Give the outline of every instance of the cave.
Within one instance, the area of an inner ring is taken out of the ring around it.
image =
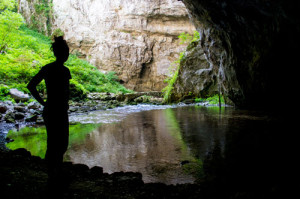
[[[176,43],[177,32],[165,36],[155,28],[155,23],[162,18],[164,22],[178,22],[177,26],[185,24],[193,31],[195,26],[201,38],[187,47],[186,57],[181,64],[172,94],[173,100],[177,102],[187,98],[203,97],[220,93],[236,107],[223,107],[213,111],[214,120],[202,121],[203,118],[213,118],[204,107],[179,107],[177,110],[187,108],[186,112],[195,114],[186,116],[179,111],[170,109],[157,117],[158,110],[134,114],[126,119],[133,123],[113,126],[114,131],[105,129],[109,125],[105,124],[98,134],[87,134],[88,139],[102,142],[90,144],[86,148],[105,146],[112,150],[126,151],[145,137],[150,136],[151,146],[166,145],[162,140],[171,140],[171,136],[159,138],[153,132],[160,129],[164,132],[170,127],[169,134],[175,137],[180,144],[189,139],[195,140],[191,145],[182,145],[183,151],[189,151],[189,147],[200,148],[206,156],[202,167],[208,175],[197,184],[186,184],[168,185],[161,183],[143,183],[141,173],[125,172],[103,173],[103,168],[96,166],[89,169],[87,165],[66,162],[65,165],[74,178],[72,190],[64,198],[76,197],[77,192],[81,194],[76,198],[88,198],[101,193],[98,198],[262,198],[270,197],[293,198],[288,195],[298,191],[299,183],[293,181],[299,179],[298,148],[296,126],[298,118],[291,115],[291,110],[289,102],[296,95],[298,87],[297,76],[297,68],[299,47],[300,19],[299,15],[300,3],[295,0],[182,0],[188,11],[188,15],[172,13],[175,17],[157,15],[149,17],[156,32],[137,32],[130,29],[123,29],[118,32],[124,40],[132,42],[128,45],[117,43],[122,39],[114,38],[114,43],[102,43],[100,50],[96,48],[97,41],[92,38],[85,40],[75,31],[79,39],[68,38],[72,49],[79,49],[78,53],[96,64],[99,70],[105,70],[107,65],[112,65],[119,70],[119,82],[141,90],[145,88],[142,83],[148,84],[147,90],[160,90],[165,76],[162,72],[159,80],[150,76],[158,71],[150,66],[158,61],[153,56],[153,51]],[[0,153],[1,163],[1,186],[7,194],[22,197],[24,192],[39,199],[39,193],[47,193],[44,186],[46,182],[45,163],[42,159],[34,156],[24,149]],[[126,140],[124,135],[132,135],[127,149],[119,146],[115,136],[119,132],[121,141]],[[172,151],[181,151],[180,146],[170,150],[164,150],[153,153],[151,157],[155,158],[160,155],[170,156]],[[109,61],[105,63],[93,55],[101,56],[108,52],[116,62]],[[104,132],[112,136],[114,145],[102,144],[108,136],[99,137]],[[180,162],[171,162],[173,166],[181,167],[189,164],[190,160],[180,159]],[[78,0],[74,5],[74,10],[85,10],[84,3]],[[155,167],[150,164],[149,168],[157,170],[159,176],[170,168]],[[175,51],[162,54],[162,57],[174,58]],[[240,111],[243,114],[222,114],[227,110]],[[146,20],[140,20],[139,16],[129,16],[143,25]],[[206,144],[201,136],[204,130],[209,140]],[[143,45],[132,48],[127,47],[137,41]],[[159,4],[163,1],[146,0],[142,3],[155,2]],[[136,148],[138,152],[146,150],[144,142],[140,142],[144,150]],[[221,129],[221,136],[214,129],[215,125]],[[123,10],[119,6],[114,12],[119,14]],[[80,149],[78,143],[74,141],[75,151]],[[124,66],[130,69],[121,74]],[[75,26],[68,29],[69,33],[75,30]],[[34,2],[36,1],[20,0],[19,2]],[[84,152],[84,158],[92,155]],[[147,37],[151,38],[150,42],[144,42]],[[119,155],[117,160],[127,157]],[[138,1],[129,1],[129,5]],[[94,150],[96,154],[102,150]],[[140,137],[139,132],[145,133]],[[190,25],[189,18],[194,26]],[[89,3],[98,2],[90,0]],[[164,126],[164,122],[170,125]],[[193,126],[188,122],[194,122]],[[133,152],[130,157],[134,158]],[[184,129],[187,133],[183,134]]]
[[[300,3],[297,1],[288,1],[278,0],[274,1],[262,0],[251,0],[247,1],[239,0],[230,0],[232,1],[218,0],[213,1],[207,0],[182,0],[189,11],[190,16],[201,36],[201,40],[199,44],[208,58],[208,62],[218,69],[215,70],[223,69],[223,77],[221,77],[219,82],[225,95],[235,103],[238,107],[259,108],[272,108],[285,96],[292,96],[297,90],[297,72],[295,72],[297,66],[300,40],[299,39],[299,13]],[[182,93],[185,87],[178,85],[177,90]],[[186,68],[180,71],[182,75],[185,70],[190,70]],[[189,77],[182,77],[182,79]]]

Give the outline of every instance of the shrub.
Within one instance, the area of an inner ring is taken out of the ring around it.
[[[84,85],[82,85],[75,80],[73,79],[71,79],[70,82],[70,98],[76,101],[84,100],[85,99],[87,95],[87,90],[82,86]]]
[[[10,90],[7,86],[0,84],[0,99],[1,101],[5,101],[11,99],[9,95],[9,90]]]

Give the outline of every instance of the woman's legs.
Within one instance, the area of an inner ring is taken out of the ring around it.
[[[65,153],[68,147],[69,135],[69,127],[68,116],[67,112],[53,112],[45,110],[43,114],[47,132],[47,149],[45,158],[47,162],[48,168],[48,176],[50,181],[56,181],[57,179],[61,174],[62,165],[64,153]]]

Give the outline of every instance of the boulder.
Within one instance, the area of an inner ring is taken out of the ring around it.
[[[14,89],[10,89],[10,96],[16,101],[28,101],[30,97],[29,96],[28,94],[23,93],[23,92],[13,88]]]

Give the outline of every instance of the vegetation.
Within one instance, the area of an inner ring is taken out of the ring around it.
[[[34,8],[35,12],[33,14],[32,12],[31,19],[30,28],[35,30],[39,30],[39,32],[41,32],[46,35],[51,35],[51,23],[53,16],[52,17],[53,9],[53,0],[39,0],[34,3]],[[46,28],[45,26],[46,23]]]
[[[168,77],[170,78],[165,79],[165,83],[166,81],[168,84],[164,89],[163,87],[162,91],[164,94],[163,100],[165,103],[169,103],[171,102],[171,98],[172,90],[174,89],[174,85],[178,77],[178,75],[180,67],[180,63],[185,57],[185,52],[181,52],[179,58],[175,61],[172,63],[170,69],[172,70],[173,68],[174,72],[173,74]]]
[[[52,51],[50,50],[51,42],[50,38],[27,27],[23,22],[22,16],[15,12],[14,11],[15,7],[14,0],[6,0],[0,2],[0,85],[0,100],[10,100],[8,93],[8,89],[12,88],[16,88],[26,93],[30,92],[25,87],[30,80],[41,68],[43,66],[51,62],[56,61]],[[79,59],[76,55],[71,55],[65,65],[71,70],[72,79],[70,83],[71,85],[71,99],[76,100],[83,100],[88,92],[107,92],[118,93],[116,92],[126,93],[131,92],[115,80],[118,79],[112,71],[106,74],[101,73],[96,67],[88,63],[87,61]],[[46,93],[44,81],[38,87],[38,91],[45,94]],[[54,34],[62,34],[62,30],[56,30]]]
[[[195,30],[193,35],[189,35],[188,33],[184,33],[184,32],[179,35],[178,37],[180,40],[180,44],[189,44],[196,41],[200,39],[200,35],[199,32],[196,31]]]
[[[180,68],[180,64],[184,61],[185,57],[185,51],[183,52],[181,52],[178,59],[172,63],[169,69],[170,73],[171,73],[169,77],[170,78],[165,79],[165,82],[169,84],[161,91],[164,93],[164,101],[165,103],[169,103],[172,101],[171,97],[173,89],[174,89],[174,85],[178,77],[179,70]],[[180,44],[190,44],[200,39],[200,37],[199,32],[195,31],[194,34],[195,35],[190,35],[187,33],[181,33],[178,37],[180,40]]]
[[[214,96],[206,98],[197,98],[196,97],[195,102],[207,102],[212,105],[216,105],[219,104],[219,95],[214,95]],[[221,96],[221,103],[224,104],[225,104],[224,98]]]

